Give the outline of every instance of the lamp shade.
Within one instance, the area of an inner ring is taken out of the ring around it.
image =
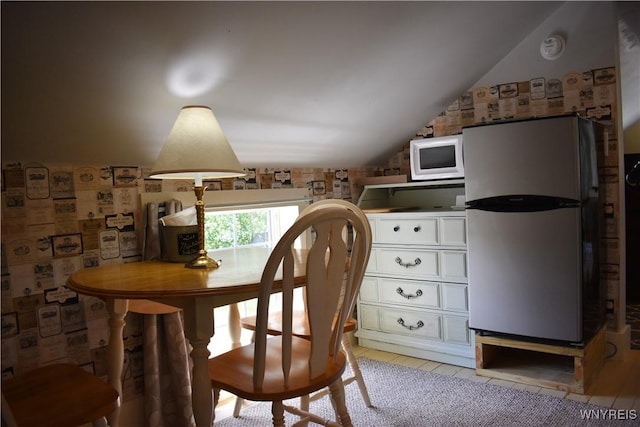
[[[177,179],[217,179],[246,175],[211,109],[205,106],[185,106],[181,110],[157,159],[150,173],[150,178]]]

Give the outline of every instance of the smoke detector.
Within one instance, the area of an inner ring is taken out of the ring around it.
[[[550,60],[554,60],[559,58],[563,54],[565,47],[565,41],[563,37],[559,35],[554,34],[549,36],[542,40],[540,47],[540,52],[543,58]]]

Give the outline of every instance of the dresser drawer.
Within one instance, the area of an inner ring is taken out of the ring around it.
[[[384,332],[401,335],[442,340],[442,321],[441,316],[437,314],[408,310],[404,311],[385,308],[380,308],[380,328]]]
[[[437,250],[418,249],[384,248],[372,248],[372,256],[375,256],[375,265],[368,265],[376,270],[367,270],[368,274],[369,272],[391,275],[394,277],[413,277],[421,279],[436,280],[440,277],[440,269],[439,254]]]
[[[358,305],[359,315],[359,328],[371,331],[384,332],[390,334],[442,341],[442,315],[416,310],[401,310],[377,306],[372,306],[365,304]]]
[[[373,247],[371,253],[371,257],[366,272],[370,274],[389,275],[400,278],[414,278],[424,280],[437,281],[442,280],[454,282],[467,283],[466,251],[462,250],[411,249],[387,247]]]
[[[408,219],[391,217],[390,219],[379,219],[377,222],[375,239],[375,243],[406,244],[438,245],[439,241],[438,218],[414,218]]]
[[[359,329],[375,332],[382,332],[397,336],[401,336],[424,339],[450,344],[467,346],[471,345],[472,335],[468,327],[468,318],[461,316],[440,314],[416,310],[401,310],[364,304],[359,305]]]
[[[454,216],[450,215],[438,216],[425,214],[421,215],[411,214],[392,214],[384,216],[369,217],[374,243],[385,244],[403,244],[433,246],[449,246],[466,247],[466,218],[463,214]]]
[[[380,302],[384,304],[392,304],[401,305],[409,307],[421,307],[437,309],[441,308],[440,283],[420,281],[378,278],[366,276],[363,281],[360,293],[360,300],[368,302]]]

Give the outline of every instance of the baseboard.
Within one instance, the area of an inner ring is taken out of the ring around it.
[[[623,327],[616,331],[607,330],[607,355],[610,360],[626,360],[628,357],[630,352],[631,338],[631,330],[630,325],[626,324]]]
[[[442,363],[469,368],[476,369],[476,362],[473,352],[468,356],[455,355],[427,349],[380,341],[359,337],[358,344],[361,347],[384,351],[432,361]]]

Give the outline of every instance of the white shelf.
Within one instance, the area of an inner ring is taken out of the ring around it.
[[[391,210],[412,210],[441,212],[455,210],[451,208],[458,204],[456,200],[457,196],[464,196],[464,180],[460,179],[448,180],[425,181],[406,183],[383,184],[365,185],[357,205],[364,210],[387,208]]]

